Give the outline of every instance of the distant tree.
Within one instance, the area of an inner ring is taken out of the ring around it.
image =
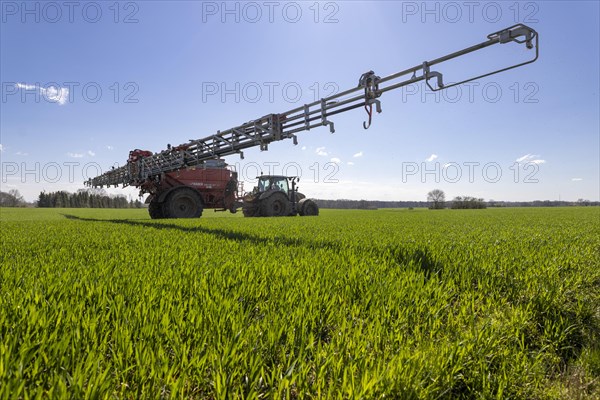
[[[456,196],[452,201],[451,209],[482,209],[487,208],[487,205],[483,198],[478,198],[467,196]]]
[[[590,200],[585,199],[581,198],[577,200],[578,205],[585,206],[589,206],[590,204]]]
[[[40,192],[37,203],[37,207],[50,207],[50,199],[48,195],[47,195],[45,191],[41,191],[43,192]]]
[[[4,192],[0,192],[0,206],[5,207],[25,207],[26,203],[23,197],[19,192],[19,191],[15,189],[11,189],[8,193]]]
[[[430,205],[429,206],[430,209],[441,209],[445,208],[445,194],[442,190],[438,189],[433,189],[435,190],[430,191],[427,196],[427,201],[428,201]]]
[[[17,189],[13,189],[9,190],[9,195],[13,196],[17,203],[17,205],[21,204],[25,202],[23,197],[21,195]]]

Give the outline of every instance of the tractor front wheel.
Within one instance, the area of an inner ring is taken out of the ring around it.
[[[163,212],[166,218],[197,218],[201,216],[203,211],[203,205],[201,196],[197,191],[191,188],[184,187],[176,189],[168,195],[163,208]]]
[[[319,208],[318,206],[313,200],[309,199],[304,199],[299,202],[300,210],[300,215],[303,216],[318,216],[319,214]]]

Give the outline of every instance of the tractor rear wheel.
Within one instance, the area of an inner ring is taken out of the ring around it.
[[[149,203],[148,207],[148,211],[151,218],[152,219],[160,219],[164,218],[163,209],[163,204],[158,202],[158,201],[153,200]]]
[[[163,211],[165,218],[197,218],[201,216],[203,211],[203,205],[201,196],[195,189],[184,187],[173,190],[169,195],[168,195],[164,205]]]
[[[291,205],[286,195],[282,192],[276,192],[267,198],[262,200],[260,205],[261,207],[261,215],[267,217],[278,216],[288,216],[291,212]]]
[[[303,199],[301,202],[301,210],[300,215],[303,216],[318,216],[319,214],[319,210],[318,206],[313,200],[307,199]]]

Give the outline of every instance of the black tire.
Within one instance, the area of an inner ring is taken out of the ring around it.
[[[318,206],[313,200],[309,199],[303,199],[300,203],[300,215],[303,216],[318,216],[319,214],[319,208]]]
[[[260,204],[261,215],[267,217],[273,217],[286,216],[291,213],[291,205],[286,195],[282,192],[276,192],[267,198],[262,200]]]
[[[258,209],[254,203],[246,203],[242,205],[242,210],[244,217],[256,217],[258,213]]]
[[[154,200],[149,203],[148,207],[148,211],[151,218],[152,219],[162,219],[164,218],[163,209],[163,204],[158,202]]]
[[[168,195],[163,207],[163,213],[165,218],[198,218],[202,215],[203,209],[203,204],[201,196],[195,189],[184,187],[173,190],[169,195]]]

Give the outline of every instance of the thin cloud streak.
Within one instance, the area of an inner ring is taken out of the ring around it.
[[[51,85],[47,87],[43,87],[39,85],[32,85],[24,83],[16,83],[15,86],[19,89],[32,91],[33,90],[38,90],[40,94],[44,97],[50,102],[56,103],[60,105],[65,105],[69,98],[69,89],[58,86]]]

